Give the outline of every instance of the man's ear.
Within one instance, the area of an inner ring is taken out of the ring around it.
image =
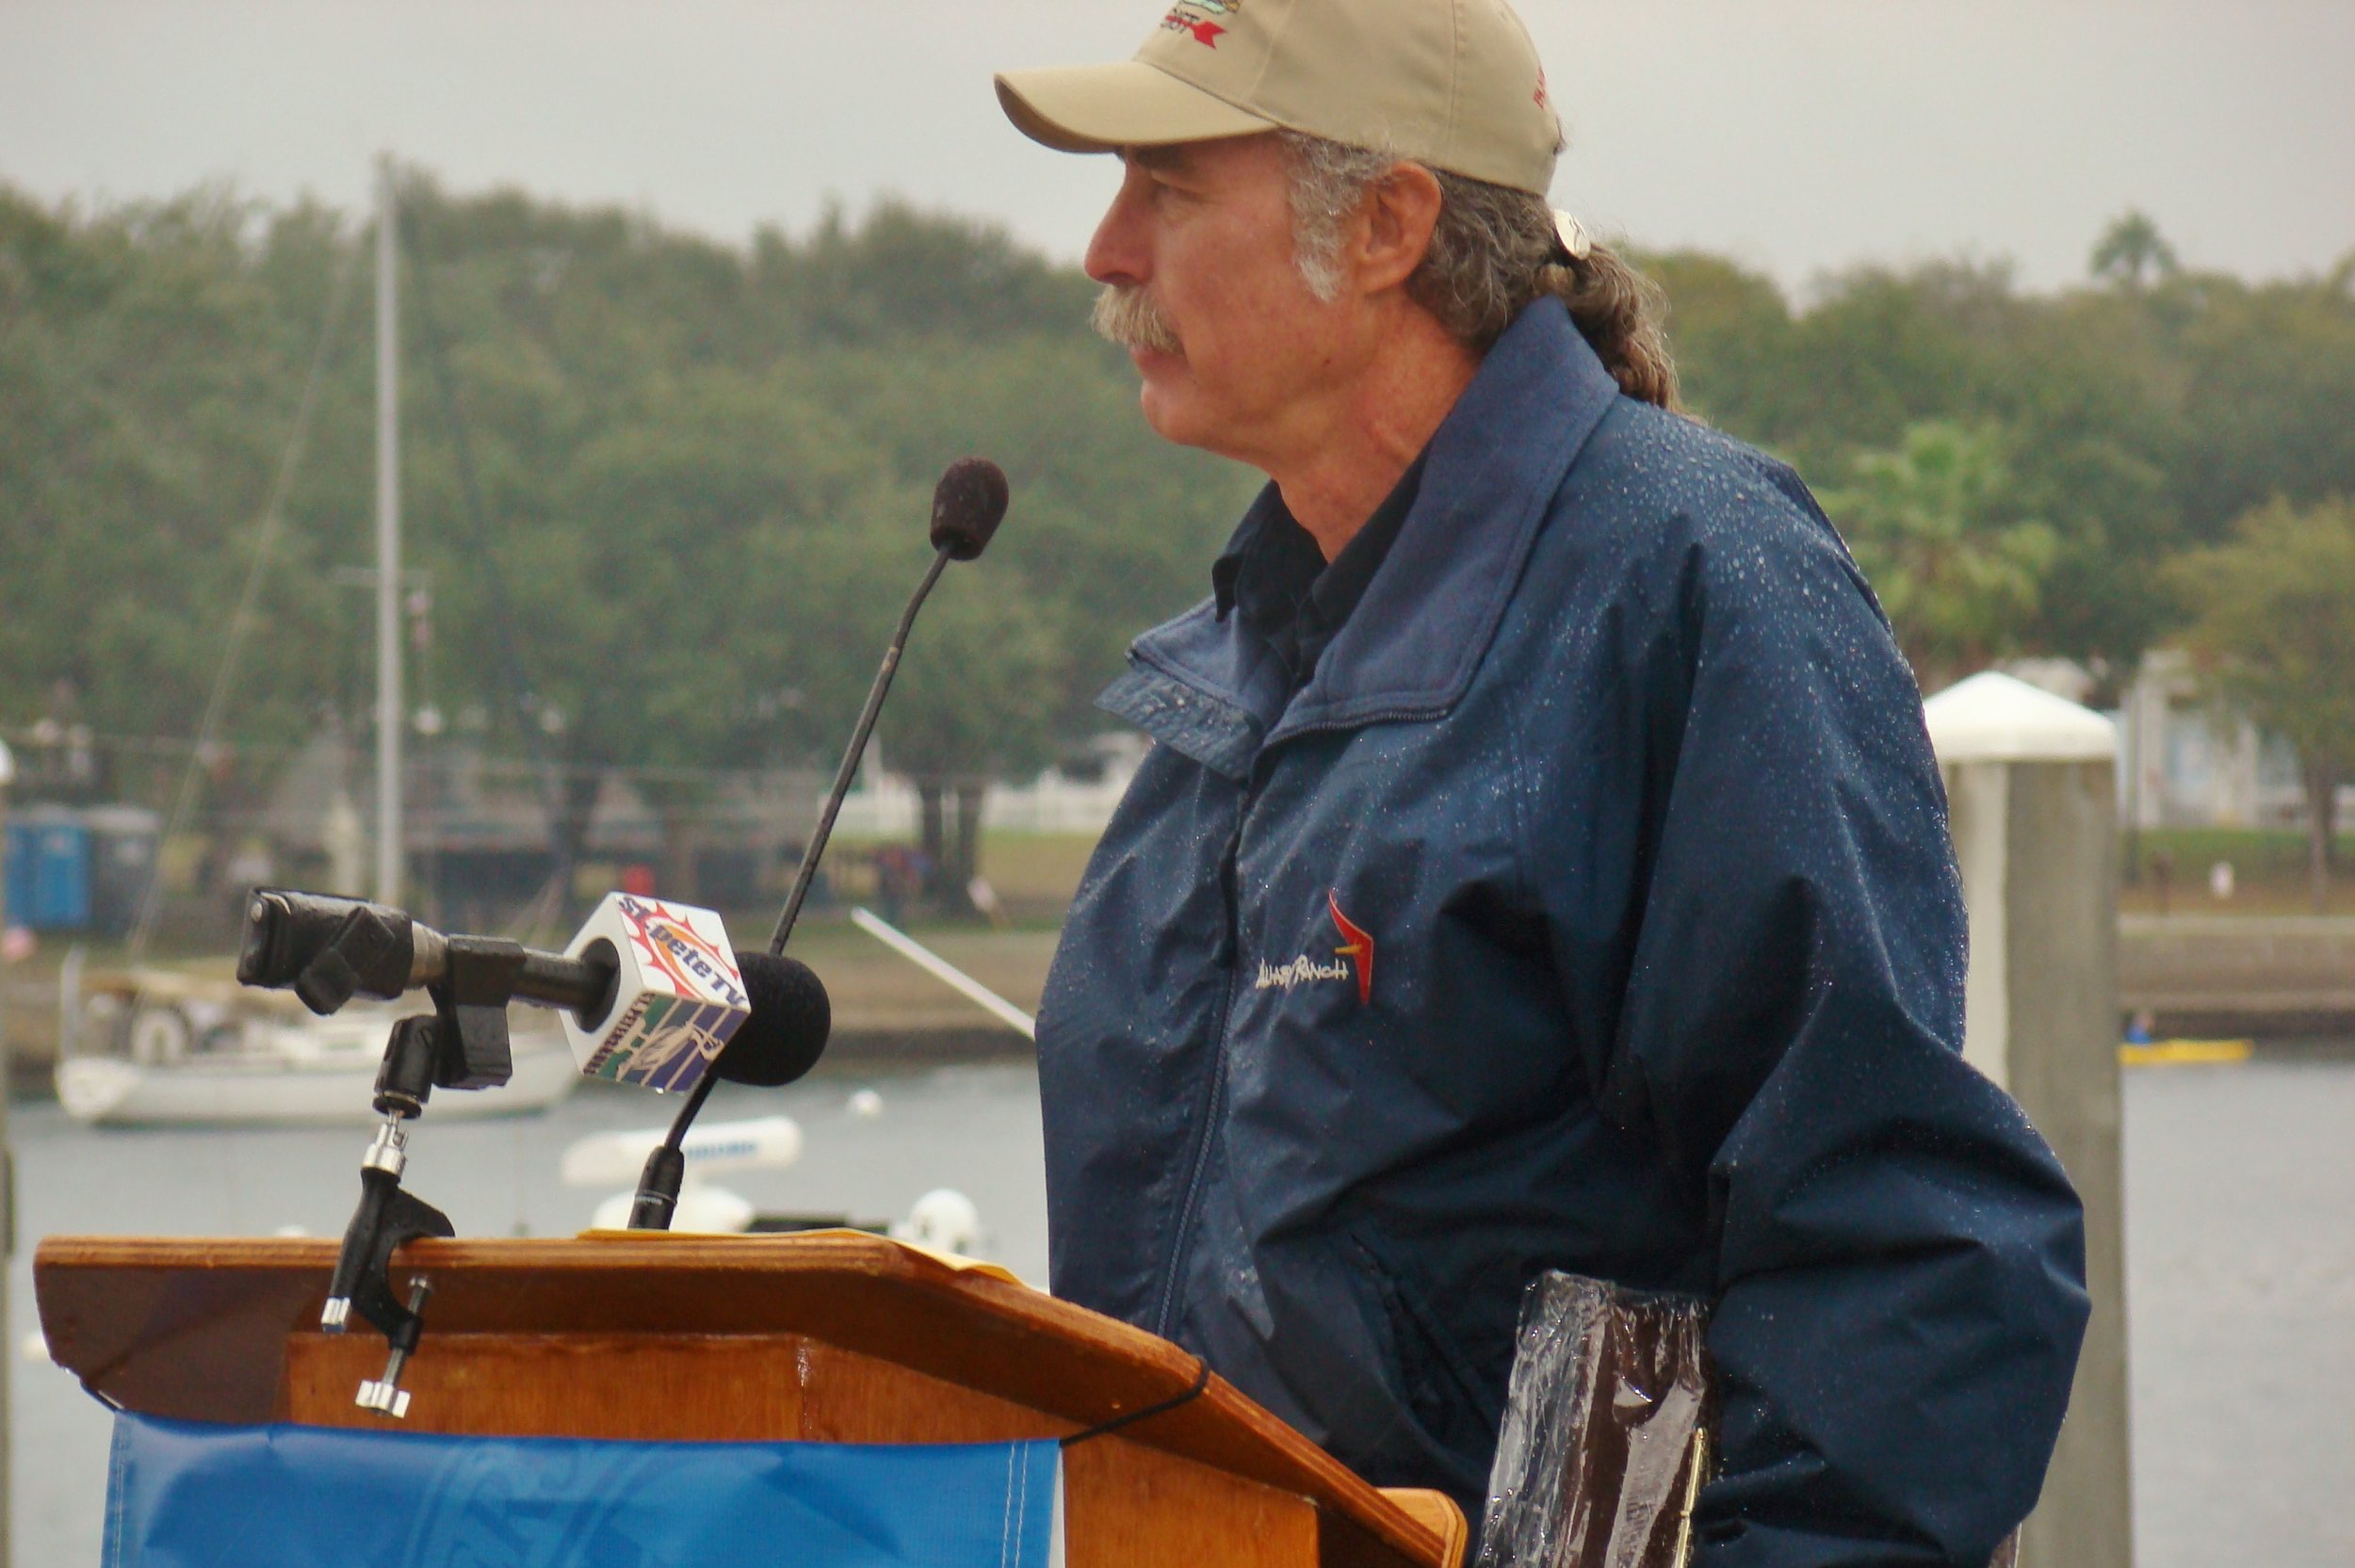
[[[1357,259],[1357,281],[1366,294],[1379,293],[1403,284],[1420,265],[1427,250],[1442,203],[1441,190],[1432,171],[1417,163],[1402,162],[1395,165],[1369,190],[1364,217],[1365,227]]]

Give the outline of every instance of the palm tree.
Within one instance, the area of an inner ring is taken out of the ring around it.
[[[2138,289],[2150,282],[2174,277],[2181,269],[2177,255],[2150,216],[2137,209],[2131,209],[2113,221],[2094,246],[2090,258],[2091,273],[2131,289]]]
[[[2057,550],[2056,535],[2047,525],[2013,515],[2011,477],[1995,428],[1925,420],[1908,428],[1897,450],[1861,454],[1854,460],[1852,485],[1825,498],[1877,595],[1925,692],[2017,649],[2038,606],[2042,584]]]

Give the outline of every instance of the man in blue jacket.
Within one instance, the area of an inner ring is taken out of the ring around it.
[[[2060,1168],[2013,1104],[1960,1059],[1965,921],[1916,687],[1841,541],[1790,470],[1673,413],[1673,378],[1639,278],[1545,202],[1561,136],[1534,48],[1502,0],[1178,0],[1133,61],[1003,74],[999,94],[1018,127],[1052,147],[1117,152],[1123,182],[1088,251],[1101,328],[1131,349],[1146,418],[1161,435],[1254,464],[1271,478],[1212,572],[1212,599],[1140,639],[1103,704],[1156,740],[1077,894],[1042,1010],[1039,1043],[1056,1292],[1174,1338],[1375,1482],[1442,1487],[1479,1515],[1526,1283],[1551,1268],[1710,1299],[1720,1463],[1696,1520],[1707,1565],[1981,1564],[2034,1502],[2061,1417],[2086,1313],[2079,1206]]]

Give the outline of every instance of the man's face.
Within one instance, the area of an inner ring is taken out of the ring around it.
[[[1131,151],[1125,155],[1124,183],[1089,245],[1085,270],[1111,291],[1138,291],[1167,331],[1161,344],[1134,330],[1119,332],[1143,378],[1141,404],[1147,422],[1164,438],[1269,468],[1315,437],[1322,393],[1340,383],[1349,366],[1349,296],[1330,304],[1316,299],[1296,268],[1288,178],[1278,140],[1270,135]],[[1107,305],[1098,315],[1111,326],[1141,313]]]

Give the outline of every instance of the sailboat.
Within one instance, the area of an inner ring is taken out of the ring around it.
[[[127,1050],[103,1052],[60,1049],[55,1078],[61,1107],[78,1122],[107,1125],[361,1123],[373,1122],[372,1087],[392,1024],[407,1010],[357,1004],[322,1019],[223,981],[144,970],[119,977],[93,977],[81,984],[80,1027],[85,1034],[102,1028],[127,1041]],[[514,1075],[500,1090],[437,1094],[430,1107],[435,1121],[517,1114],[543,1109],[566,1096],[580,1079],[571,1051],[558,1032],[515,1032],[512,1041]]]
[[[141,965],[117,975],[84,977],[78,952],[60,973],[61,1037],[54,1077],[61,1107],[79,1122],[108,1124],[365,1123],[374,1121],[373,1084],[391,1026],[408,1008],[354,1005],[326,1018],[312,1017],[281,994],[251,992],[229,981]],[[381,159],[377,187],[378,509],[377,612],[376,900],[398,906],[404,863],[401,742],[405,727],[400,651],[397,209],[394,164]],[[561,1100],[580,1080],[571,1049],[546,1014],[519,1015],[512,1038],[513,1076],[499,1090],[446,1093],[432,1102],[436,1120],[534,1112]],[[225,684],[226,664],[203,725],[210,731]]]

